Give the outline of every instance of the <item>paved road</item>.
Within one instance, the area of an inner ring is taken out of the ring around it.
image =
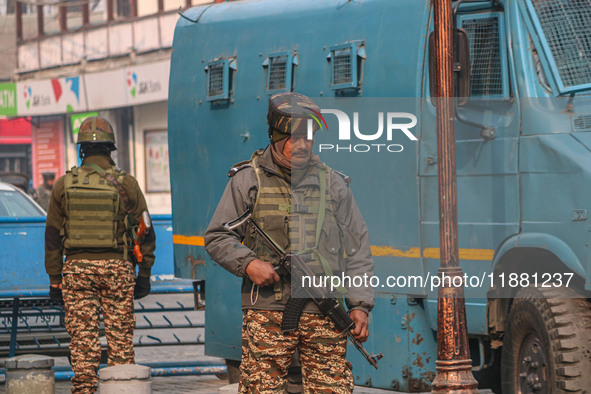
[[[137,364],[165,361],[207,361],[213,364],[223,364],[223,360],[205,356],[203,345],[180,345],[176,346],[135,346]],[[227,379],[222,379],[211,376],[188,376],[152,377],[152,387],[154,393],[218,393],[219,388],[228,384]],[[156,344],[159,340],[165,343],[176,342],[175,335],[182,341],[203,341],[203,328],[182,328],[178,329],[146,329],[136,330],[133,343]],[[136,313],[137,326],[162,325],[168,324],[166,318],[174,324],[188,324],[187,318],[193,325],[203,324],[204,320],[204,311],[190,311],[178,312],[153,312],[148,314]],[[145,308],[158,308],[158,303],[167,307],[178,306],[179,302],[183,305],[192,307],[194,303],[192,294],[171,294],[167,295],[151,295],[140,301]],[[70,393],[71,385],[70,381],[58,381],[56,385],[56,394],[65,394]],[[57,356],[55,366],[69,366],[68,358]],[[5,385],[0,383],[0,394],[5,394]],[[100,342],[107,344],[104,336]]]
[[[154,393],[186,393],[217,394],[220,389],[228,385],[228,380],[212,375],[188,376],[152,377],[152,388]],[[207,361],[213,364],[222,364],[223,360],[204,355],[203,345],[183,345],[179,346],[136,346],[136,363],[141,364],[162,361]],[[134,342],[151,345],[161,341],[167,343],[176,341],[175,336],[184,341],[203,341],[203,328],[194,328],[166,329],[140,329],[135,331]],[[166,319],[170,320],[173,324],[187,323],[187,319],[194,325],[202,324],[204,320],[204,311],[165,312],[166,318],[160,312],[146,314],[147,321],[141,313],[136,314],[137,326],[144,326],[149,325],[148,321],[154,325],[162,325],[167,324]],[[140,301],[147,308],[154,308],[161,304],[165,306],[178,305],[179,301],[183,305],[193,306],[193,297],[189,294],[172,294],[170,295],[151,295]],[[55,394],[70,394],[71,386],[69,381],[58,381],[56,385]],[[355,393],[361,394],[378,393],[386,393],[392,394],[396,392],[368,389],[357,387]],[[68,358],[59,356],[56,360],[56,366],[69,366]],[[0,383],[0,394],[5,394],[5,385]],[[232,390],[227,390],[223,392],[231,394]],[[106,343],[103,337],[101,342]]]
[[[153,393],[186,393],[217,394],[219,389],[224,386],[228,385],[227,379],[221,379],[217,376],[205,375],[203,376],[186,376],[152,377],[152,385]],[[203,346],[167,346],[163,347],[139,347],[136,351],[136,360],[138,364],[157,361],[169,361],[173,360],[184,361],[207,360],[216,363],[220,362],[221,360],[209,357],[203,355]],[[55,394],[69,394],[71,390],[71,383],[68,381],[57,381]],[[56,359],[56,365],[69,365],[66,357],[60,357]],[[4,384],[0,384],[0,393],[5,394],[5,389]]]

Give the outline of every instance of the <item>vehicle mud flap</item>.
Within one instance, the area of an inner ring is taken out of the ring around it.
[[[310,300],[306,298],[296,298],[290,297],[286,304],[283,314],[281,326],[282,331],[285,333],[294,331],[298,329],[300,317],[305,306]]]

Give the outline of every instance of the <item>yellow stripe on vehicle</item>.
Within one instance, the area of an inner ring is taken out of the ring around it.
[[[399,249],[389,246],[379,246],[371,245],[372,256],[377,257],[394,257],[419,258],[440,259],[440,248],[424,248],[421,254],[421,249],[417,247],[412,247],[406,250]],[[471,249],[459,248],[459,256],[461,260],[470,260],[491,261],[494,257],[494,250],[490,249]],[[178,245],[204,246],[204,238],[200,236],[193,236],[173,235],[173,244]]]
[[[173,244],[180,245],[202,246],[204,246],[204,238],[200,236],[189,236],[177,235],[173,234]]]
[[[467,249],[459,248],[459,256],[460,260],[478,260],[491,261],[494,256],[494,250],[490,249]],[[425,248],[423,252],[423,257],[426,258],[436,259],[440,259],[440,248]]]
[[[398,249],[388,246],[373,246],[372,244],[371,248],[372,256],[379,257],[389,256],[390,257],[397,257],[420,258],[421,256],[421,252],[420,248],[413,247],[407,250],[402,250]]]

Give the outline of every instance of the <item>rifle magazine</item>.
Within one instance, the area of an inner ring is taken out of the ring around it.
[[[299,325],[299,321],[303,310],[305,306],[310,300],[305,298],[296,298],[290,297],[286,304],[283,314],[281,328],[284,333],[292,332],[298,329]]]

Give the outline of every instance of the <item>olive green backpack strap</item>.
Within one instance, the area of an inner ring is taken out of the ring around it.
[[[259,189],[261,186],[261,181],[260,176],[262,172],[262,170],[258,165],[258,157],[253,156],[251,159],[251,164],[254,169],[257,182],[257,191],[254,204],[252,210],[253,214],[255,212],[259,202],[259,198],[261,193],[260,194]]]
[[[320,260],[326,275],[332,277],[334,274],[329,264],[322,254],[320,253],[318,249],[321,232],[325,217],[326,209],[326,197],[327,175],[327,170],[326,166],[322,165],[319,169],[320,197],[320,203],[318,216],[317,220],[316,237],[316,245],[314,250]],[[339,296],[343,296],[346,294],[346,290],[342,286],[336,287],[336,292]]]
[[[262,184],[261,179],[261,175],[263,171],[258,164],[258,159],[260,154],[259,150],[251,156],[250,164],[254,170],[257,182],[257,192],[254,204],[251,212],[255,212],[259,204],[260,196],[261,194],[260,189]],[[283,288],[282,281],[277,281],[279,282],[274,282],[274,297],[275,301],[281,301],[283,297]],[[271,240],[280,251],[284,253],[283,249],[272,239]]]
[[[320,237],[322,228],[324,222],[326,210],[326,174],[325,167],[321,166],[318,171],[320,188],[320,202],[319,209],[316,226],[316,247],[318,247]],[[330,269],[330,267],[327,268]]]
[[[322,268],[324,268],[324,273],[331,278],[334,274],[330,265],[318,250],[318,245],[320,242],[320,235],[322,231],[322,226],[324,223],[324,217],[326,213],[326,190],[327,180],[330,180],[330,174],[327,179],[326,168],[327,166],[323,165],[318,169],[318,176],[320,184],[320,205],[318,215],[318,219],[316,222],[316,246],[314,250],[319,259],[322,264]],[[336,291],[337,295],[340,297],[344,297],[347,292],[343,286],[337,286]],[[339,301],[343,305],[343,299],[339,297]]]
[[[320,261],[326,276],[330,277],[334,276],[333,271],[329,264],[322,254],[320,253],[318,248],[322,229],[326,212],[326,198],[327,176],[327,169],[325,165],[321,165],[318,170],[320,194],[319,210],[316,225],[316,244],[312,251]],[[336,287],[336,292],[339,296],[343,296],[346,294],[346,290],[342,286]]]
[[[93,163],[85,163],[84,166],[88,167],[94,170],[102,176],[116,188],[121,198],[124,203],[126,211],[129,214],[132,210],[131,202],[127,193],[120,182],[116,178],[114,175],[108,172],[99,166]]]

